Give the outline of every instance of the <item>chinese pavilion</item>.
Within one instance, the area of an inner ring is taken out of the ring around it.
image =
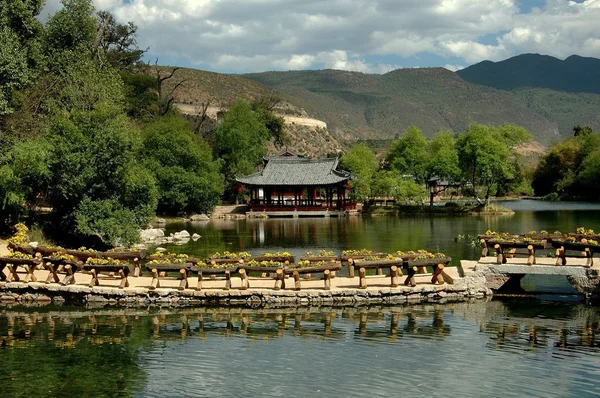
[[[262,171],[237,179],[238,183],[246,187],[250,192],[250,203],[251,211],[261,211],[273,215],[337,215],[356,208],[356,203],[346,197],[349,187],[350,173],[338,168],[338,158],[314,159],[295,154],[287,150],[275,156],[265,157]]]

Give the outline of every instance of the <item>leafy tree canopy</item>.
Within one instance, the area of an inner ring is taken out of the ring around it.
[[[412,126],[404,132],[401,137],[393,141],[387,157],[386,162],[391,169],[396,171],[403,175],[412,175],[418,182],[423,182],[426,177],[426,168],[428,161],[428,155],[426,150],[427,146],[427,140],[422,131],[414,126]]]
[[[160,195],[158,207],[159,211],[172,214],[179,212],[204,212],[212,210],[219,201],[223,191],[223,179],[219,172],[219,164],[212,159],[212,154],[208,145],[198,137],[194,135],[190,126],[185,120],[176,116],[167,116],[156,120],[145,127],[141,154],[149,168],[154,173],[160,188]]]
[[[352,172],[354,179],[351,183],[351,193],[353,197],[360,200],[364,200],[372,194],[371,189],[373,178],[379,168],[379,164],[375,155],[368,145],[364,143],[361,143],[353,146],[351,150],[340,159],[340,164],[343,169]]]
[[[460,167],[464,175],[472,185],[475,196],[479,201],[478,188],[484,188],[486,203],[489,199],[494,185],[505,179],[513,179],[515,175],[514,165],[508,161],[511,156],[510,148],[526,139],[531,139],[522,128],[509,125],[502,126],[498,128],[484,125],[472,124],[467,131],[459,136],[456,143]]]
[[[221,170],[225,177],[227,191],[231,194],[235,192],[235,178],[251,174],[262,161],[262,157],[266,154],[266,145],[269,139],[269,131],[257,113],[253,111],[251,106],[247,102],[239,101],[232,105],[228,112],[224,115],[223,120],[216,130],[215,135],[216,154],[222,160]]]

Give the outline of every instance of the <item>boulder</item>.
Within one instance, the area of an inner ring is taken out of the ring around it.
[[[165,224],[166,222],[167,221],[163,218],[156,218],[155,221],[157,224]]]
[[[190,218],[191,221],[208,221],[211,219],[205,214],[194,214],[196,215],[192,215]]]
[[[32,248],[36,249],[38,247],[39,243],[35,241],[33,242],[29,242],[29,244]]]
[[[174,232],[176,233],[172,234],[174,240],[178,240],[189,239],[190,237],[189,231],[183,230],[179,232]]]
[[[140,238],[142,242],[151,242],[161,238],[164,237],[164,231],[160,229],[156,228],[151,228],[149,229],[145,229],[140,231]]]
[[[201,236],[199,234],[195,233],[194,233],[191,238],[193,241],[197,241]]]

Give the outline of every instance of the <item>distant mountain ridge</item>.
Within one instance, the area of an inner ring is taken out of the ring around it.
[[[365,140],[382,149],[411,125],[418,126],[428,137],[441,130],[465,131],[471,123],[498,125],[510,122],[525,127],[540,143],[547,145],[565,136],[571,135],[573,126],[579,124],[589,126],[600,132],[600,60],[575,56],[562,61],[552,57],[533,54],[526,54],[499,62],[485,61],[455,73],[443,68],[421,68],[399,69],[382,75],[336,70],[309,70],[231,75],[186,69],[176,72],[187,81],[176,92],[176,102],[191,105],[210,102],[211,106],[226,107],[237,98],[249,100],[275,96],[282,100],[278,110],[281,114],[321,120],[327,124],[327,129],[318,129],[292,124],[288,125],[293,140],[290,148],[297,146],[309,153],[333,153],[344,144]]]
[[[428,137],[441,130],[464,131],[473,122],[496,125],[509,122],[525,126],[540,142],[547,143],[559,138],[559,130],[556,124],[535,113],[506,93],[466,82],[453,72],[443,68],[413,68],[395,70],[382,75],[334,70],[270,72],[243,75],[290,97],[310,114],[327,122],[330,131],[346,140],[367,139],[392,139],[400,134],[411,125],[421,128]]]
[[[523,54],[498,62],[484,61],[455,72],[466,81],[503,90],[512,90],[522,88],[541,88],[569,92],[582,92],[600,94],[600,59],[573,55],[563,60],[548,55],[532,54]]]

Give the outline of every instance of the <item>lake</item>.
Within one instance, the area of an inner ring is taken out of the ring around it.
[[[54,307],[0,307],[0,389],[2,397],[61,396],[137,396],[141,397],[218,396],[400,396],[479,397],[534,396],[586,397],[600,395],[600,308],[583,304],[577,296],[538,296],[528,299],[499,299],[452,304],[387,307],[268,309],[231,308],[145,309]],[[183,229],[203,235],[198,241],[167,248],[204,257],[213,251],[287,251],[299,256],[310,250],[335,250],[368,248],[380,251],[429,249],[446,253],[456,259],[476,259],[481,248],[470,243],[473,237],[487,229],[520,233],[543,230],[568,232],[582,226],[600,231],[600,204],[552,203],[533,201],[502,202],[516,211],[509,216],[360,217],[321,219],[226,220],[168,225],[167,233]]]
[[[215,251],[247,251],[254,255],[269,251],[287,251],[299,257],[309,251],[332,250],[338,253],[345,249],[360,249],[365,248],[385,252],[425,249],[434,252],[442,252],[452,257],[456,266],[459,259],[477,259],[481,251],[479,243],[470,244],[478,234],[489,230],[525,233],[534,230],[573,232],[580,226],[600,231],[600,204],[573,202],[546,202],[533,200],[501,201],[503,206],[515,209],[514,215],[475,216],[399,216],[321,218],[222,220],[188,223],[167,224],[167,234],[185,229],[191,233],[197,233],[202,236],[198,241],[179,246],[166,246],[169,250],[206,257]]]
[[[3,397],[64,397],[77,396],[100,397],[128,396],[151,397],[212,396],[240,397],[343,396],[503,397],[510,396],[548,397],[584,397],[600,395],[600,309],[579,303],[521,299],[517,301],[500,301],[394,307],[363,307],[344,309],[227,309],[207,308],[182,310],[166,309],[85,309],[69,307],[34,309],[14,307],[0,313],[0,388]]]

